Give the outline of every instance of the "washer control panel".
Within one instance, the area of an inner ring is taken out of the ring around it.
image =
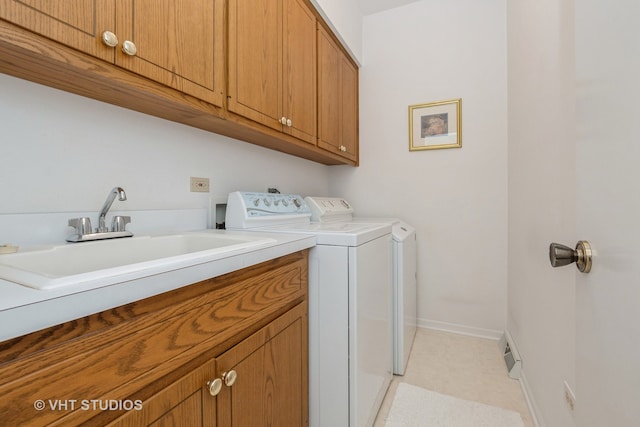
[[[287,214],[310,213],[309,208],[302,197],[297,195],[249,192],[242,192],[241,196],[246,207],[248,217],[261,216],[266,216],[276,214]]]
[[[310,222],[311,210],[301,195],[291,194],[267,193],[256,192],[237,192],[229,193],[225,223],[227,228],[243,229],[293,223]]]

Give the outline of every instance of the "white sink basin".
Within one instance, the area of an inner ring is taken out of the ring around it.
[[[50,289],[99,280],[105,285],[109,284],[107,279],[127,274],[138,273],[137,278],[211,261],[224,257],[232,252],[274,242],[276,240],[260,236],[224,234],[212,232],[193,232],[179,234],[156,236],[146,236],[59,245],[36,250],[29,250],[12,254],[0,255],[0,278],[37,289]]]

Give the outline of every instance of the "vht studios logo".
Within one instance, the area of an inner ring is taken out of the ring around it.
[[[90,400],[86,399],[80,400],[72,399],[60,400],[56,399],[50,400],[36,400],[34,403],[34,408],[39,411],[45,410],[58,411],[76,410],[77,409],[87,411],[98,411],[141,410],[143,406],[141,400],[104,400],[94,399]]]

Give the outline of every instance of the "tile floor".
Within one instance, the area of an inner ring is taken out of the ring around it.
[[[428,329],[419,328],[412,349],[406,371],[404,376],[394,376],[373,427],[384,427],[386,417],[390,409],[397,386],[401,381],[444,394],[503,408],[520,413],[525,427],[535,427],[518,380],[510,379],[497,341]]]

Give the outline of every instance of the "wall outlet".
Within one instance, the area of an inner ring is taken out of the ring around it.
[[[190,177],[190,191],[193,192],[209,192],[209,178]]]
[[[574,394],[571,388],[565,380],[564,383],[564,395],[567,405],[571,411],[574,411],[576,399]]]

